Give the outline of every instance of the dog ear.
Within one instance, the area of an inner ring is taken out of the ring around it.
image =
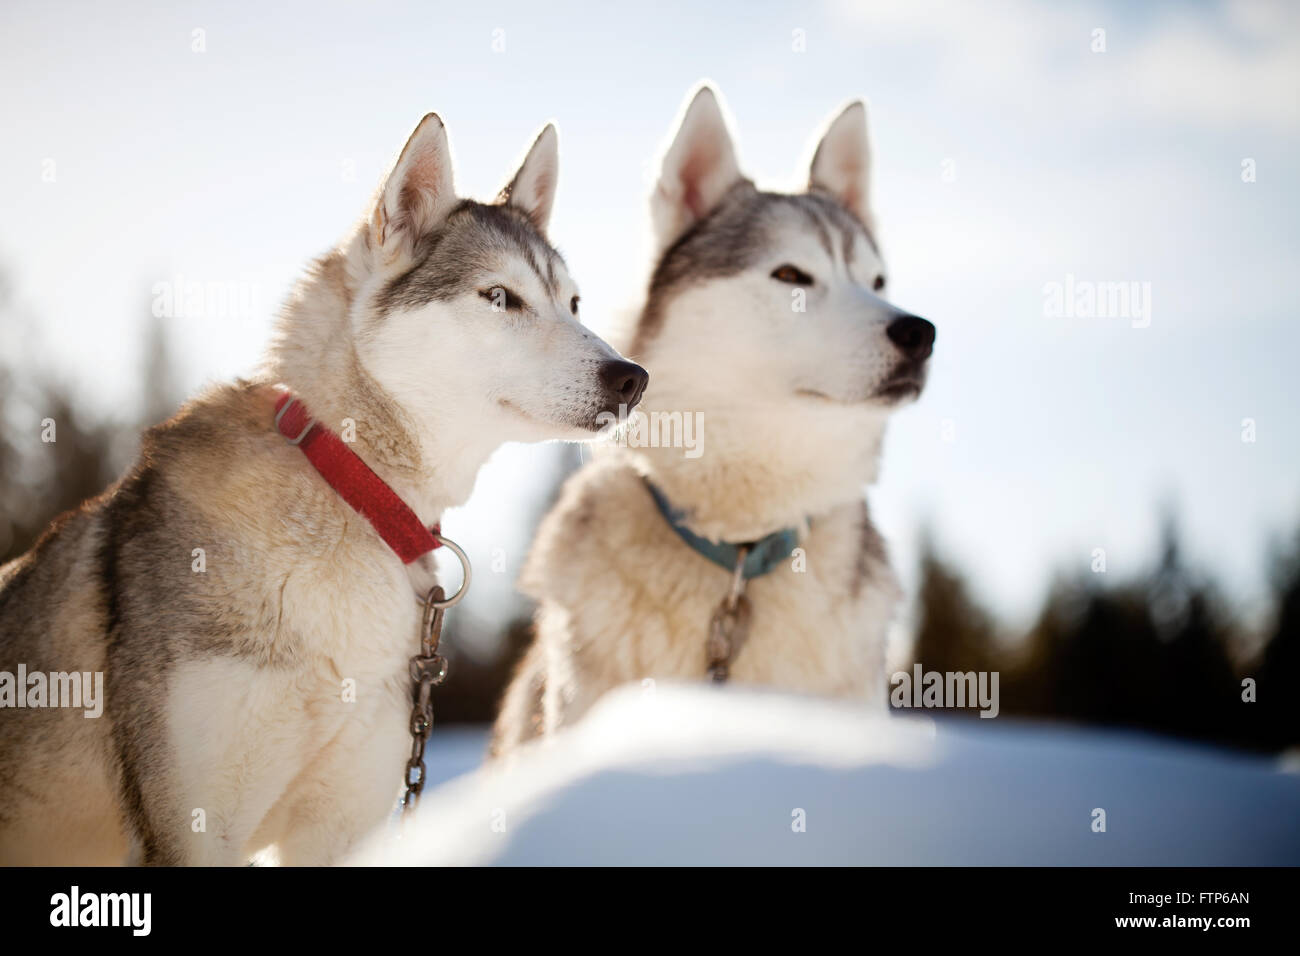
[[[554,124],[548,123],[536,138],[513,179],[502,191],[498,201],[523,211],[540,231],[545,233],[551,213],[558,181],[558,137]]]
[[[851,211],[867,226],[873,225],[869,200],[870,147],[865,104],[860,99],[850,104],[832,120],[817,147],[811,163],[809,189],[820,189],[830,193]]]
[[[450,149],[444,125],[437,114],[429,113],[420,122],[408,140],[381,189],[371,219],[371,237],[376,247],[384,251],[386,256],[394,256],[401,250],[409,251],[417,240],[441,223],[456,202],[453,185]]]
[[[651,200],[651,212],[658,246],[662,251],[691,225],[711,212],[729,189],[743,178],[738,166],[735,151],[717,95],[709,85],[703,85],[696,92],[683,113],[676,135],[664,156],[659,180]]]

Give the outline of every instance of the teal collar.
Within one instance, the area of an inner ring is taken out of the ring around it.
[[[664,495],[648,478],[645,483],[666,521],[683,541],[698,553],[729,573],[734,573],[743,547],[748,548],[743,567],[743,577],[747,580],[762,576],[772,571],[792,553],[798,544],[798,534],[795,528],[784,528],[753,542],[737,544],[726,542],[716,542],[695,534],[682,523],[683,514],[672,506]]]

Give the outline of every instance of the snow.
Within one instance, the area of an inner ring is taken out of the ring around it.
[[[523,749],[506,763],[471,769],[485,741],[481,731],[435,735],[428,753],[432,780],[454,779],[426,793],[415,821],[373,840],[351,862],[361,865],[717,864],[1300,865],[1300,777],[1276,761],[1155,738],[992,719],[898,717],[842,703],[749,689],[662,685],[648,689],[629,687],[608,695],[574,729]],[[1105,832],[1093,831],[1097,808],[1105,811]]]

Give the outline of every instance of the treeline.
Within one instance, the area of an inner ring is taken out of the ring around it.
[[[1142,730],[1212,743],[1273,752],[1300,742],[1300,534],[1272,557],[1272,615],[1262,634],[1248,633],[1220,595],[1212,580],[1196,573],[1184,560],[1173,520],[1165,526],[1161,559],[1146,575],[1111,584],[1108,575],[1087,573],[1054,582],[1035,623],[1025,635],[1008,635],[973,598],[960,572],[946,564],[929,546],[924,551],[919,606],[919,625],[912,656],[926,671],[999,671],[1000,714]],[[976,714],[971,708],[952,713]]]

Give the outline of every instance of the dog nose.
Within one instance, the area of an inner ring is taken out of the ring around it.
[[[922,361],[931,355],[936,335],[935,326],[930,322],[917,316],[904,316],[891,321],[886,330],[889,339],[911,360]]]
[[[598,369],[598,377],[605,389],[607,404],[616,409],[621,405],[630,410],[639,401],[648,382],[648,372],[635,363],[619,360],[604,362]]]

